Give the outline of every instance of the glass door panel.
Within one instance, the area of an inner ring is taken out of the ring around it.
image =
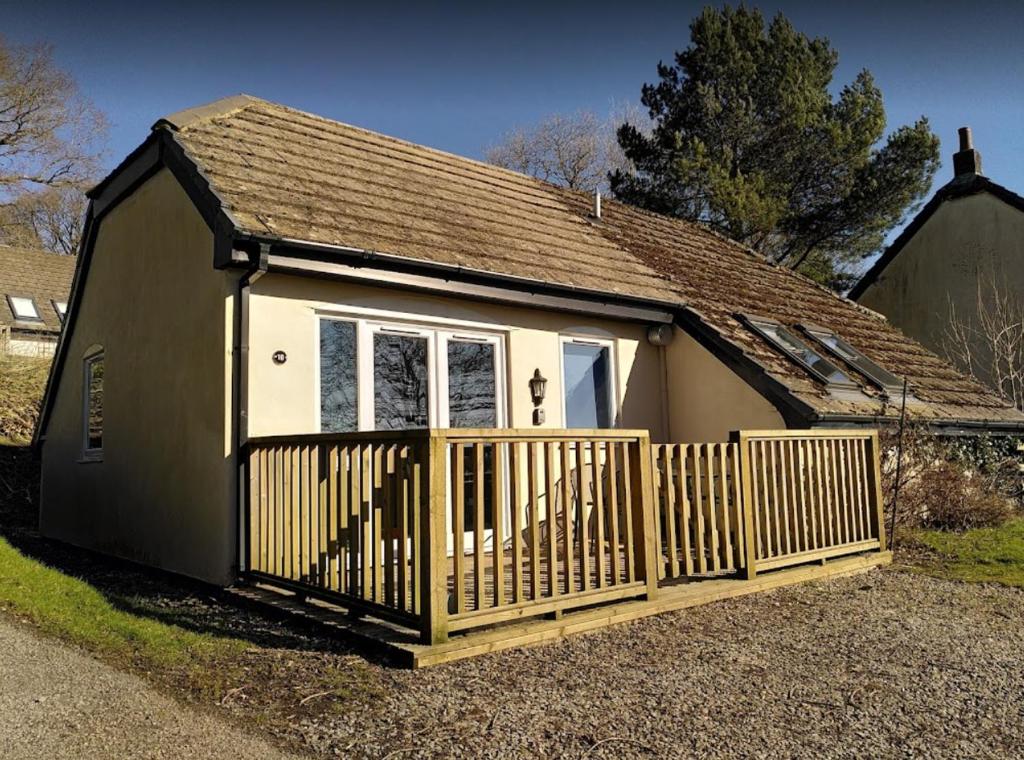
[[[429,385],[429,349],[428,338],[420,335],[382,332],[373,333],[373,348],[374,426],[376,430],[398,430],[429,427],[430,390]]]

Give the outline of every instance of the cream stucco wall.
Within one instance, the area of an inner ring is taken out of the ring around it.
[[[658,350],[646,341],[646,325],[435,296],[394,289],[271,274],[254,283],[250,305],[249,432],[251,436],[317,432],[319,419],[319,401],[314,380],[318,371],[318,316],[322,314],[371,315],[431,325],[470,325],[501,334],[506,351],[507,421],[512,427],[532,427],[533,408],[528,382],[536,368],[548,379],[545,427],[562,427],[561,334],[614,340],[616,365],[615,382],[619,405],[619,427],[650,429],[655,440],[665,436]],[[271,358],[278,350],[286,352],[287,362],[277,366]]]
[[[950,319],[950,302],[959,317],[969,318],[976,313],[979,280],[986,286],[993,275],[1005,287],[1015,291],[1018,297],[1024,298],[1024,214],[987,192],[943,202],[859,299],[862,304],[885,315],[893,324],[937,353],[944,355],[944,334]]]
[[[213,269],[213,236],[175,179],[165,169],[153,177],[103,219],[42,450],[41,529],[45,535],[218,583],[229,581],[236,553],[236,513],[230,429],[230,334],[233,277]],[[82,356],[95,344],[105,351],[103,461],[82,462]]]
[[[786,424],[775,407],[690,336],[677,328],[674,341],[666,348],[666,365],[669,382],[669,417],[671,440],[681,442],[723,442],[728,440],[730,431],[742,429],[786,429]]]

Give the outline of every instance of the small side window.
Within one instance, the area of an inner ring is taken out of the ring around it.
[[[104,376],[105,364],[104,355],[101,350],[86,357],[84,365],[83,408],[83,452],[86,459],[101,459],[103,448],[104,409]]]

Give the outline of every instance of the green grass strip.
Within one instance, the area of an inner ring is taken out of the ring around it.
[[[64,574],[20,553],[4,539],[0,537],[0,606],[29,619],[44,632],[81,646],[100,655],[165,668],[205,664],[240,654],[248,645],[241,640],[198,633],[118,609],[99,591],[82,580]]]
[[[976,529],[959,534],[939,531],[922,531],[915,535],[917,540],[941,556],[939,560],[927,562],[920,569],[929,574],[950,579],[972,582],[988,582],[1024,588],[1024,519],[1015,519],[998,528]]]

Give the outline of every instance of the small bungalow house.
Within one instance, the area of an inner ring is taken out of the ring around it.
[[[1024,404],[1024,376],[1020,365],[1024,359],[1024,335],[1018,323],[1024,313],[1024,198],[982,174],[981,154],[975,149],[969,126],[959,129],[960,149],[953,157],[954,177],[936,193],[850,292],[850,298],[885,315],[894,326],[1007,396]]]
[[[239,577],[321,596],[418,632],[438,658],[448,635],[578,609],[572,631],[694,602],[693,588],[714,599],[777,576],[756,574],[806,563],[884,561],[876,425],[898,416],[905,376],[911,413],[948,432],[1024,430],[1024,416],[873,313],[702,228],[250,97],[240,95],[159,119],[147,140],[93,191],[74,293],[37,433],[42,452],[41,528],[44,534],[221,584]]]
[[[37,357],[49,357],[53,355],[65,316],[75,265],[75,257],[21,247],[0,245],[0,354]]]

